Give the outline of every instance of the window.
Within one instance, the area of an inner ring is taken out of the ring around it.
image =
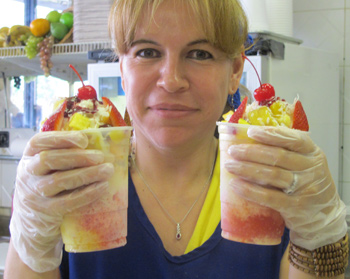
[[[9,27],[15,25],[23,25],[24,23],[24,13],[25,11],[24,6],[24,1],[16,0],[6,0],[6,5],[3,0],[0,6],[0,28],[5,26]]]
[[[5,93],[3,82],[3,77],[0,83],[0,99],[2,104],[5,104],[5,100],[8,99],[9,107],[0,106],[0,128],[28,128],[39,129],[40,125],[44,118],[49,116],[52,111],[52,104],[54,100],[60,97],[68,97],[69,93],[69,82],[51,76],[46,78],[45,76],[29,77],[12,77],[5,81],[7,89],[7,95],[4,99]],[[14,25],[24,25],[29,14],[32,19],[27,20],[27,22],[35,18],[45,18],[48,13],[52,10],[57,10],[61,12],[68,8],[72,5],[72,0],[6,0],[6,5],[0,3],[0,28],[5,26],[10,27]],[[36,8],[32,13],[31,10],[36,1]]]

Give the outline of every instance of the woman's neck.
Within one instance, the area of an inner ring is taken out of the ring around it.
[[[143,176],[149,185],[157,192],[160,187],[162,188],[162,192],[173,191],[175,188],[180,194],[184,190],[189,190],[189,185],[193,186],[194,190],[207,181],[207,179],[211,172],[215,161],[217,146],[217,139],[213,137],[191,146],[182,146],[179,148],[174,148],[170,149],[150,147],[141,141],[135,143],[135,162]]]

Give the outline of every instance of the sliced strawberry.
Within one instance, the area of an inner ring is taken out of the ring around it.
[[[238,123],[238,121],[243,115],[245,111],[247,105],[248,97],[245,97],[242,101],[240,105],[233,114],[229,120],[229,123]]]
[[[61,130],[65,111],[67,106],[67,100],[65,100],[62,104],[52,116],[45,121],[42,127],[42,131],[57,131]]]
[[[106,97],[102,97],[103,104],[107,107],[108,106],[112,107],[111,108],[110,115],[110,119],[112,126],[127,126],[127,125],[123,118],[117,109],[111,101]]]
[[[309,126],[306,114],[305,113],[302,105],[300,101],[301,100],[298,100],[295,105],[293,116],[293,123],[292,127],[293,129],[297,129],[303,131],[309,131]]]

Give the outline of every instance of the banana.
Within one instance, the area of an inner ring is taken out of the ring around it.
[[[4,47],[3,46],[7,38],[7,35],[9,31],[9,28],[7,27],[2,27],[0,30],[0,47]]]
[[[9,30],[10,30],[9,27],[2,27],[0,30],[0,34],[4,33],[7,34],[8,34]]]
[[[8,31],[6,41],[5,41],[3,46],[6,47],[17,46],[21,46],[22,44],[22,43],[19,39],[22,35],[31,34],[30,28],[28,26],[22,25],[15,25],[8,29]]]
[[[28,33],[29,31],[30,33],[30,27],[23,25],[15,25],[13,26],[9,29],[9,30],[8,34],[11,35],[16,36]]]

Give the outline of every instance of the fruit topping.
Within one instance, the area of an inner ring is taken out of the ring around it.
[[[261,81],[256,69],[250,60],[246,56],[242,56],[250,62],[259,78],[260,86],[254,92],[255,101],[251,104],[247,106],[248,97],[245,97],[240,105],[235,112],[230,111],[223,115],[223,120],[224,122],[244,124],[248,125],[267,126],[283,126],[304,131],[308,131],[309,129],[308,121],[300,100],[296,100],[293,104],[288,104],[285,100],[275,96],[275,91],[272,85],[268,84],[261,84]]]
[[[295,106],[293,116],[293,123],[292,127],[293,129],[297,129],[303,131],[307,131],[309,130],[309,126],[306,114],[305,113],[302,105],[299,99],[295,104]]]
[[[278,122],[277,121],[273,116],[272,112],[271,111],[268,107],[264,106],[262,106],[255,110],[249,112],[248,115],[248,122],[253,125],[266,126],[278,126]]]
[[[275,92],[274,88],[271,84],[265,83],[266,84],[261,84],[261,86],[254,91],[254,97],[256,101],[260,101],[269,100],[275,97]]]
[[[66,109],[67,103],[67,101],[64,101],[62,104],[54,114],[49,118],[45,121],[42,127],[42,131],[57,131],[61,130],[64,116],[64,113]]]
[[[111,101],[106,97],[102,97],[103,104],[107,107],[110,107],[110,115],[109,119],[112,126],[127,126],[127,125],[123,118],[117,109]]]
[[[87,129],[90,127],[90,123],[91,123],[89,118],[79,113],[75,113],[69,120],[68,127],[73,130],[82,130]]]
[[[97,95],[96,91],[93,87],[89,85],[85,86],[81,77],[77,70],[70,64],[69,67],[72,68],[75,73],[76,73],[83,85],[83,87],[79,88],[78,91],[77,97],[82,100],[95,99],[97,99]]]
[[[239,119],[242,118],[246,108],[248,100],[248,97],[245,97],[238,108],[236,110],[233,114],[229,120],[230,123],[238,123]]]

